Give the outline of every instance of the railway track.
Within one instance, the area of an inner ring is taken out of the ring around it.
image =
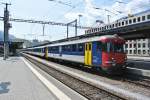
[[[85,69],[83,68],[81,69],[78,65],[74,64],[70,64],[61,62],[58,62],[54,60],[50,59],[47,60],[52,60],[54,62],[62,64],[66,66],[81,70],[88,72],[86,73],[91,73],[97,75],[110,78],[115,80],[119,80],[123,82],[124,82],[138,86],[145,88],[149,88],[150,90],[150,78],[149,77],[145,77],[132,74],[128,73],[129,74],[125,74],[122,76],[111,76],[102,72],[94,70],[90,70],[92,69],[88,70],[86,67]]]
[[[40,62],[36,61],[36,60],[31,58],[27,56],[23,56],[26,58],[32,63],[34,64],[46,72],[50,75],[52,76],[61,82],[74,90],[85,97],[90,100],[126,100],[120,96],[110,93],[109,91],[103,90],[97,87],[82,81],[74,77],[59,71],[55,69]]]

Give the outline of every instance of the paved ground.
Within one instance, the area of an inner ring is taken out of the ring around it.
[[[24,63],[19,57],[14,57],[7,59],[9,60],[4,61],[2,57],[0,57],[0,100],[56,100],[57,98],[50,92],[49,91],[41,82],[41,81],[37,79],[37,78]]]

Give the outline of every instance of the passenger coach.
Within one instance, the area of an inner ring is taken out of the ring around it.
[[[101,69],[108,73],[119,73],[125,69],[126,61],[126,53],[124,52],[124,48],[125,40],[122,38],[116,35],[107,35],[103,36],[97,36],[89,38],[85,38],[81,39],[67,41],[61,42],[57,42],[47,45],[40,47],[28,48],[28,53],[31,53],[35,55],[47,57],[65,61],[73,62],[87,66],[91,68]]]

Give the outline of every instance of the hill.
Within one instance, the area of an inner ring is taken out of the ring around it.
[[[2,31],[0,31],[0,41],[3,41],[4,39],[4,35]],[[12,35],[9,35],[9,39],[11,40],[16,39],[16,37]]]

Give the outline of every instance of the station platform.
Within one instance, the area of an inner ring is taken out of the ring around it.
[[[134,56],[128,56],[126,57],[130,60],[143,61],[150,61],[150,57],[146,57]]]
[[[0,100],[73,100],[74,97],[74,99],[87,100],[68,88],[57,82],[51,79],[50,76],[46,75],[43,71],[41,75],[40,68],[38,71],[33,67],[36,67],[22,57],[10,57],[9,59],[5,60],[4,61],[2,57],[0,57]],[[55,85],[59,85],[59,87],[63,88],[62,90],[64,90],[69,93],[67,94],[63,93],[63,91],[59,91],[61,90],[55,86]],[[56,83],[55,84],[54,86],[51,82],[51,81]],[[44,77],[45,75],[46,77],[46,78]],[[46,79],[47,77],[48,79],[48,80]],[[55,92],[57,93],[54,93]]]
[[[48,90],[37,78],[37,77],[33,75],[33,74],[30,70],[20,58],[21,57],[14,57],[10,58],[5,61],[4,61],[2,57],[0,59],[0,100],[50,100],[51,97],[51,100],[55,100],[56,99]]]

